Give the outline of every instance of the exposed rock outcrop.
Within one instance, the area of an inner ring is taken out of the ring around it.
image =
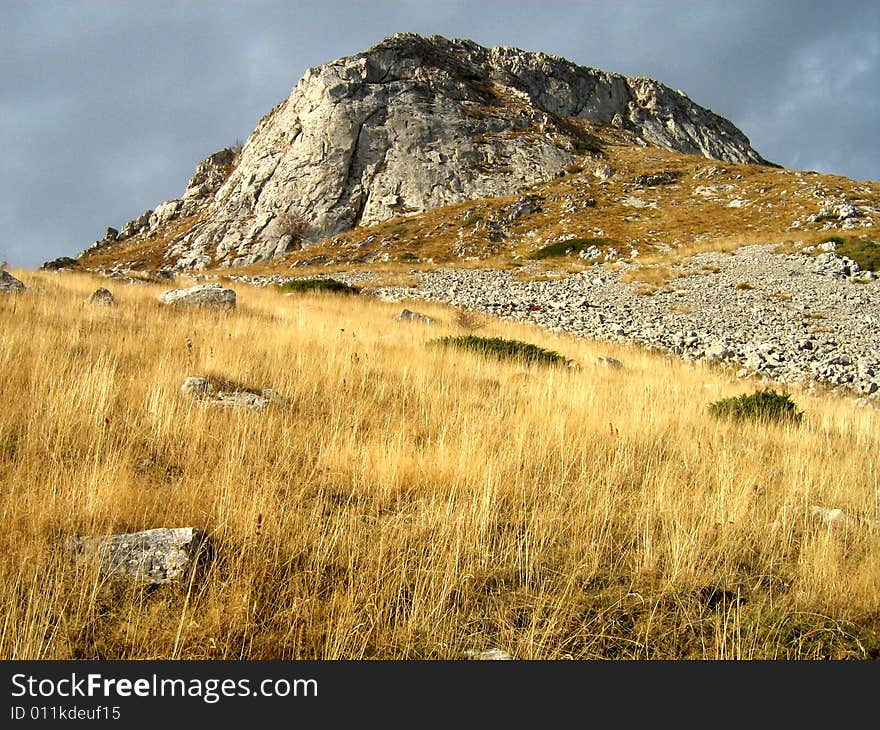
[[[736,162],[765,162],[733,124],[655,80],[627,77],[577,65],[560,57],[505,47],[485,48],[470,41],[402,34],[388,38],[367,51],[310,69],[288,97],[265,116],[238,154],[226,149],[202,161],[181,199],[167,201],[99,241],[92,248],[103,248],[136,235],[164,234],[166,261],[181,270],[216,264],[237,266],[274,257],[358,226],[469,199],[513,194],[519,188],[560,175],[579,155],[600,153],[585,121],[623,129],[639,143]]]
[[[97,563],[104,572],[147,584],[164,584],[176,580],[189,568],[200,553],[208,554],[206,535],[194,527],[178,528],[158,528],[136,533],[88,537],[69,538],[65,546],[69,550]]]

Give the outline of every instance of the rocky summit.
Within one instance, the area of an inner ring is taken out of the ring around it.
[[[358,227],[467,200],[510,195],[524,187],[563,176],[583,155],[601,155],[602,135],[614,130],[620,143],[702,156],[732,163],[767,164],[732,123],[660,83],[647,78],[633,78],[577,65],[563,58],[506,47],[486,48],[471,41],[403,34],[388,38],[366,51],[310,69],[286,98],[263,118],[241,149],[224,149],[201,162],[181,198],[164,202],[118,229],[112,228],[80,258],[113,260],[115,252],[124,252],[131,266],[185,270],[244,265],[279,257]],[[661,177],[646,184],[669,182]]]

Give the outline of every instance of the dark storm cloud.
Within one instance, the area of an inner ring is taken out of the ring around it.
[[[686,92],[693,100],[731,119],[766,157],[785,165],[872,179],[880,177],[880,144],[876,139],[880,61],[880,6],[874,2],[533,2],[177,2],[50,2],[5,0],[0,6],[0,186],[0,254],[16,265],[33,266],[46,259],[79,251],[101,235],[107,225],[117,226],[161,201],[180,194],[196,163],[210,153],[248,135],[262,115],[285,96],[308,67],[367,48],[384,36],[403,31],[471,38],[485,45],[510,45],[562,55],[582,64],[628,74],[651,76]]]

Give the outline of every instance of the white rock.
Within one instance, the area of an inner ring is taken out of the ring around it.
[[[494,648],[482,651],[472,650],[466,650],[464,653],[465,658],[469,660],[483,660],[496,661],[513,660],[514,657],[506,651],[498,648]]]
[[[429,316],[407,309],[403,309],[394,319],[398,321],[407,321],[418,322],[424,324],[431,324],[434,320]]]
[[[233,290],[224,288],[219,283],[212,283],[193,286],[188,288],[169,290],[159,295],[158,300],[163,304],[177,306],[213,307],[224,309],[233,309],[236,305],[236,294]]]
[[[179,578],[207,545],[206,535],[194,527],[178,528],[158,528],[136,533],[88,537],[68,538],[65,547],[89,560],[97,561],[103,571],[148,584],[162,584],[171,582]]]

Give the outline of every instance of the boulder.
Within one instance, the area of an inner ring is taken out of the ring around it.
[[[4,270],[0,270],[0,293],[19,293],[24,291],[26,287],[22,282]]]
[[[135,533],[69,538],[65,544],[66,549],[87,560],[96,561],[103,572],[133,580],[140,583],[156,585],[169,583],[179,578],[200,556],[209,554],[207,536],[194,527],[177,528],[158,528]]]
[[[188,288],[168,290],[159,295],[158,299],[160,303],[173,306],[190,307],[219,308],[228,310],[236,307],[236,294],[233,290],[224,288],[218,283],[212,283],[193,286]]]
[[[104,288],[99,288],[87,298],[86,303],[97,306],[115,306],[116,303],[113,294],[108,290]]]
[[[426,324],[433,324],[434,319],[426,315],[407,309],[403,309],[394,319],[398,321],[405,321],[416,322]]]
[[[614,358],[605,356],[597,358],[597,363],[602,366],[606,367],[610,369],[623,369],[623,366],[622,362]]]

